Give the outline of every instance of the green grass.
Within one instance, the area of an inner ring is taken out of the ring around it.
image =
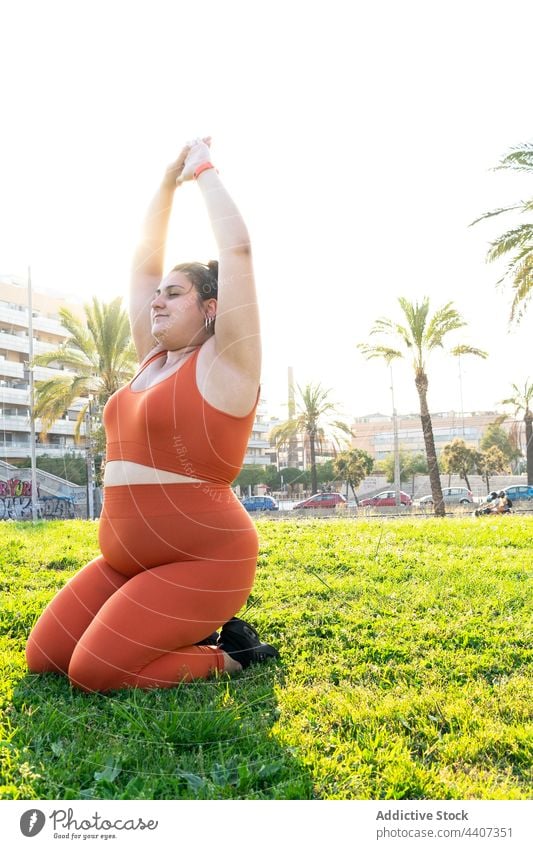
[[[28,675],[23,650],[28,631],[48,600],[78,568],[97,555],[96,524],[78,521],[31,525],[4,522],[0,528],[1,631],[0,736],[1,798],[10,799],[235,799],[523,799],[531,797],[532,736],[531,731],[531,558],[533,518],[512,516],[484,521],[470,519],[369,522],[349,520],[258,520],[261,548],[257,578],[246,616],[282,652],[282,662],[251,668],[231,679],[226,676],[162,691],[123,691],[108,695],[87,695],[71,689],[65,677]]]

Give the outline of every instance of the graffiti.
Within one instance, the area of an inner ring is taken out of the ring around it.
[[[39,497],[37,504],[37,517],[43,519],[68,519],[75,518],[74,502],[72,498],[59,496]],[[14,496],[5,496],[0,496],[0,520],[23,520],[32,518],[32,506],[31,497],[18,495]]]
[[[75,512],[73,499],[68,497],[53,496],[55,497],[44,497],[38,500],[42,507],[43,518],[64,519],[75,518]]]
[[[6,481],[0,481],[0,496],[10,496],[14,497],[27,496],[31,497],[32,489],[31,481],[27,480],[21,480],[17,478],[13,478]],[[39,495],[39,487],[36,488]]]

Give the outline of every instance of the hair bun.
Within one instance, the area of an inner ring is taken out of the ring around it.
[[[217,260],[210,260],[207,264],[209,271],[218,282],[218,270],[219,264]]]

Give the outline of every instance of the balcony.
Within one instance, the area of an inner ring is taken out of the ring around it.
[[[256,420],[253,425],[253,430],[257,432],[261,432],[265,433],[269,431],[271,429],[271,425],[269,423],[263,422],[259,422]]]
[[[270,445],[269,441],[262,439],[256,439],[252,437],[248,442],[248,447],[253,448],[269,449]]]
[[[5,405],[9,403],[25,406],[29,406],[30,401],[29,398],[29,390],[25,389],[19,389],[0,386],[0,405]]]
[[[22,362],[15,362],[0,358],[0,377],[18,378],[23,379],[24,377],[24,367]]]
[[[0,378],[14,378],[25,379],[25,366],[23,362],[14,362],[0,357]],[[54,379],[58,377],[63,377],[72,378],[75,373],[68,370],[39,366],[35,366],[34,371],[34,377],[35,381],[48,380]]]
[[[259,456],[246,454],[242,465],[255,465],[266,466],[270,464],[269,457],[262,455]]]
[[[30,429],[29,416],[0,415],[0,430],[8,432],[22,432],[29,433]],[[49,432],[55,434],[74,435],[76,421],[60,420],[55,421]],[[40,420],[37,419],[35,427],[37,433],[41,432],[41,427]],[[84,434],[84,425],[82,425],[80,431],[82,437]]]
[[[0,350],[5,350],[21,352],[27,355],[29,348],[29,336],[17,336],[4,330],[0,330]],[[57,350],[58,345],[36,341],[35,340],[33,346],[34,350],[34,354],[46,353]]]
[[[41,331],[56,335],[62,339],[66,338],[67,334],[65,329],[60,321],[43,316],[33,316],[33,325],[34,331]],[[28,313],[27,309],[19,310],[2,305],[0,308],[0,322],[5,322],[11,325],[23,328],[28,328],[29,324]]]

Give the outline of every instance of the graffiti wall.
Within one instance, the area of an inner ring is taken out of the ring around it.
[[[7,481],[0,481],[0,520],[23,520],[32,518],[32,488],[31,481],[23,481],[17,478],[13,478]],[[40,496],[39,487],[37,487],[37,514],[40,519],[62,519],[75,518],[74,498],[59,496]]]
[[[6,481],[0,481],[0,496],[3,497],[9,496],[13,497],[26,496],[31,496],[32,492],[32,484],[30,480],[21,480],[17,478],[12,478]],[[37,493],[39,496],[39,487],[37,487]]]

